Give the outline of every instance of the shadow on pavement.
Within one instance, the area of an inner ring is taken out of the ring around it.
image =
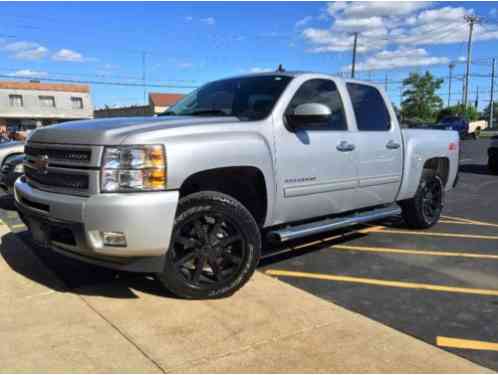
[[[459,170],[463,173],[467,173],[483,175],[496,175],[496,173],[495,173],[490,170],[489,169],[487,165],[477,164],[461,164]]]
[[[25,231],[18,234],[9,233],[3,236],[0,248],[0,254],[12,270],[33,281],[59,292],[71,292],[82,295],[94,295],[113,298],[140,298],[133,290],[168,298],[175,298],[172,294],[162,288],[160,284],[150,275],[116,271],[80,262],[56,253],[32,243],[29,233]],[[20,238],[25,246],[20,246]]]

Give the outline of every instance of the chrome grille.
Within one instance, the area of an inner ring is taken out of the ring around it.
[[[90,162],[92,153],[91,154],[91,150],[80,150],[60,149],[46,148],[34,147],[27,145],[25,148],[25,154],[29,156],[36,157],[42,155],[46,155],[51,160],[71,162],[84,163]]]
[[[37,189],[51,192],[64,194],[88,196],[99,192],[100,164],[103,146],[92,146],[57,144],[49,144],[30,142],[25,147],[25,151],[26,157],[24,162],[26,179],[27,183]]]
[[[83,190],[87,190],[89,187],[89,176],[86,174],[62,173],[58,172],[54,172],[40,173],[35,169],[28,166],[25,169],[25,174],[28,179],[42,185],[46,186],[50,186],[69,189]]]

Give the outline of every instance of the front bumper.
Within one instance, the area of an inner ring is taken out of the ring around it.
[[[36,189],[27,184],[22,178],[18,178],[14,185],[15,201],[23,219],[31,230],[34,239],[56,251],[77,259],[115,269],[139,272],[160,272],[163,267],[164,256],[169,246],[179,195],[178,191],[116,194],[99,194],[88,197],[84,197],[52,193]],[[126,247],[104,246],[101,232],[122,232],[126,237]]]

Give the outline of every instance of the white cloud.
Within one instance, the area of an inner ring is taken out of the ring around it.
[[[85,60],[82,54],[70,49],[61,49],[52,55],[52,59],[58,61],[78,62],[82,62],[85,61]]]
[[[38,44],[39,43],[24,41],[18,41],[20,42],[15,42],[4,45],[2,49],[8,52],[10,56],[17,59],[28,60],[37,60],[41,59],[46,56],[48,52],[47,48]]]
[[[446,57],[442,57],[430,56],[426,50],[422,48],[402,48],[395,50],[384,50],[379,52],[368,58],[363,62],[356,64],[356,71],[377,70],[384,70],[411,67],[425,66],[447,64],[450,60]],[[342,69],[344,71],[348,71],[352,68],[350,64]]]
[[[457,6],[441,6],[437,3],[419,2],[336,2],[328,4],[327,9],[330,23],[328,27],[314,28],[308,27],[301,31],[301,35],[308,45],[307,51],[316,53],[327,52],[342,52],[351,51],[353,47],[354,33],[358,33],[358,52],[363,53],[383,51],[389,45],[391,49],[407,51],[421,51],[419,47],[466,42],[468,37],[468,26],[464,20],[465,15],[473,14],[475,10]],[[498,24],[482,23],[476,25],[474,29],[474,41],[493,40],[498,40]],[[412,66],[440,61],[441,58],[433,58],[429,56],[417,56],[417,60]],[[390,65],[383,61],[381,65],[377,60],[380,56],[375,55],[370,59],[364,60],[365,64],[375,66]],[[402,62],[397,55],[397,61],[392,66],[400,65],[405,66],[407,62]]]
[[[47,76],[48,73],[46,72],[30,70],[31,69],[25,69],[21,70],[17,70],[16,72],[8,74],[9,76],[16,77],[42,77]]]
[[[301,19],[296,22],[295,27],[300,28],[305,26],[310,23],[313,19],[313,17],[311,16],[307,16]]]
[[[215,25],[216,21],[214,17],[208,17],[200,19],[200,21],[208,25]]]
[[[269,68],[253,67],[249,69],[250,74],[251,73],[260,73],[269,72],[273,70]]]
[[[187,16],[184,18],[186,22],[191,22],[193,19],[193,17],[191,16]]]

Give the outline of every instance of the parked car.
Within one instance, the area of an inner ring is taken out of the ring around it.
[[[492,141],[488,149],[488,166],[490,170],[494,173],[498,174],[498,136],[494,136]]]
[[[6,142],[0,143],[0,168],[3,166],[6,160],[11,157],[21,155],[24,153],[24,144],[23,142],[13,141],[8,141],[10,142]]]
[[[1,168],[0,179],[0,188],[9,195],[13,195],[13,191],[14,183],[16,179],[24,174],[24,168],[23,164],[24,160],[24,155],[22,154],[20,155],[14,155],[7,158],[4,162]]]
[[[482,130],[488,128],[488,123],[483,120],[470,122],[466,119],[462,117],[456,116],[451,116],[443,118],[438,124],[436,124],[432,127],[435,129],[442,129],[458,131],[461,139],[465,139],[468,135],[475,139],[479,138]]]
[[[160,117],[103,119],[71,122],[39,129],[29,139],[26,147],[25,175],[15,182],[16,204],[35,241],[70,257],[116,269],[154,273],[161,284],[177,295],[188,298],[212,298],[230,295],[247,282],[258,264],[263,240],[282,242],[400,214],[411,228],[429,228],[439,220],[445,192],[454,186],[458,170],[459,140],[456,132],[400,128],[390,101],[381,88],[373,84],[310,73],[275,72],[230,78],[209,83],[183,98]]]

